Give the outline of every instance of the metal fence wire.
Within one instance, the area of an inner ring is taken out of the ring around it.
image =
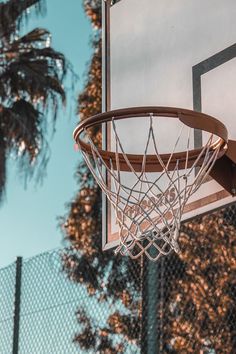
[[[193,220],[182,225],[180,239],[181,253],[163,257],[156,263],[151,262],[144,258],[139,262],[121,257],[112,257],[101,274],[97,258],[85,266],[81,255],[66,249],[56,250],[42,254],[22,262],[20,291],[17,296],[16,285],[16,263],[0,270],[0,354],[42,354],[99,353],[109,354],[118,353],[144,353],[150,354],[161,353],[232,354],[236,352],[236,204],[223,209]],[[17,297],[20,293],[19,326],[15,326]],[[12,344],[18,335],[18,346]]]

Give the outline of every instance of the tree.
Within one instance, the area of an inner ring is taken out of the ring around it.
[[[140,318],[141,314],[140,303],[140,287],[139,276],[141,267],[139,262],[113,255],[113,251],[103,252],[101,245],[101,226],[102,222],[101,205],[101,191],[84,162],[81,162],[78,167],[77,174],[79,190],[75,198],[69,205],[69,215],[62,222],[65,235],[71,246],[65,252],[62,257],[63,267],[69,279],[86,287],[89,302],[94,306],[94,314],[86,312],[82,307],[77,310],[77,317],[80,328],[74,340],[83,351],[90,350],[101,353],[122,353],[127,346],[132,347],[137,353],[140,328]],[[84,119],[101,112],[102,85],[101,68],[102,70],[101,55],[101,1],[88,0],[84,2],[85,11],[90,17],[96,32],[92,43],[94,52],[88,71],[85,87],[79,98],[79,110],[80,118]],[[101,144],[101,130],[97,128],[90,129],[90,135],[97,144]],[[107,317],[104,324],[99,323],[103,319],[99,317],[100,309],[104,309],[103,317]]]
[[[182,247],[182,251],[179,256],[185,269],[181,276],[173,281],[166,305],[165,312],[167,324],[165,328],[165,334],[167,341],[174,350],[175,353],[233,353],[236,346],[236,333],[235,329],[236,313],[236,260],[235,225],[231,224],[227,219],[227,208],[225,210],[211,214],[195,220],[186,224],[182,229],[180,240]],[[234,220],[236,220],[235,209],[234,210]]]
[[[111,252],[101,252],[101,192],[85,164],[81,162],[78,167],[77,174],[79,190],[75,198],[69,205],[69,215],[63,223],[65,236],[71,246],[62,256],[64,269],[69,279],[85,287],[88,295],[87,300],[93,310],[93,314],[83,307],[78,308],[77,317],[79,328],[74,340],[83,352],[90,351],[104,353],[140,352],[140,335],[146,342],[148,332],[154,333],[151,327],[154,323],[160,353],[233,353],[235,346],[235,328],[236,312],[235,293],[236,289],[235,276],[235,225],[228,225],[224,212],[220,212],[189,222],[182,227],[180,239],[182,253],[163,258],[157,266],[156,278],[153,284],[145,285],[145,270],[142,264],[126,258],[114,257]],[[82,120],[101,111],[101,50],[99,1],[85,1],[86,12],[94,22],[98,31],[93,42],[94,53],[88,73],[88,78],[83,92],[79,97],[79,112]],[[158,286],[158,300],[152,314],[147,309],[151,290]],[[99,129],[91,129],[90,134],[97,144],[101,143],[101,133]],[[101,323],[106,315],[105,323]]]
[[[27,10],[34,6],[39,14],[43,9],[43,2],[40,0],[9,0],[0,4],[0,118],[0,199],[4,191],[7,176],[6,171],[6,162],[10,153],[14,153],[18,160],[23,171],[27,171],[29,176],[38,164],[38,173],[44,170],[47,159],[47,146],[44,135],[48,124],[46,116],[52,106],[54,114],[54,124],[56,119],[59,102],[65,103],[65,92],[62,85],[62,82],[67,70],[67,65],[64,56],[60,53],[54,50],[50,45],[50,34],[46,29],[38,28],[21,36],[22,21],[28,16]]]

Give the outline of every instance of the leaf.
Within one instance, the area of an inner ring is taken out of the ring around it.
[[[36,10],[39,12],[42,11],[43,7],[42,6],[44,1],[42,0],[10,0],[8,1],[0,4],[0,38],[4,37],[9,39],[11,35],[15,33],[18,27],[18,22],[22,19],[23,15],[27,17],[27,13],[25,11],[32,6],[36,6]]]

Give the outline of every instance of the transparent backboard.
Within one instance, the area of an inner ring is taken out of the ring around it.
[[[104,110],[141,106],[161,106],[178,107],[197,110],[214,116],[226,125],[230,139],[236,140],[236,24],[236,5],[235,0],[138,0],[121,0],[112,6],[104,5],[103,40],[104,68],[103,93]],[[185,211],[184,220],[191,218],[230,203],[236,200],[214,180],[210,179],[190,198]],[[128,152],[135,153],[140,152],[145,144],[147,137],[143,121],[140,119],[117,123],[120,136]],[[103,201],[103,248],[107,249],[117,245],[118,235],[118,228],[115,216],[111,207],[104,196]],[[179,130],[178,123],[164,120],[159,122],[156,131],[157,139],[164,152],[170,152]],[[114,144],[114,138],[109,125],[104,128],[103,143],[106,148],[112,148]],[[193,142],[194,149],[201,146],[205,136],[199,131],[194,131]],[[132,177],[130,173],[123,172],[123,177],[127,183],[132,183]],[[182,146],[184,150],[185,139]]]

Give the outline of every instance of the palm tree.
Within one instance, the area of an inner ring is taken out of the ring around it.
[[[57,112],[60,102],[65,103],[65,92],[63,88],[62,83],[67,67],[64,56],[60,53],[55,51],[50,45],[50,33],[46,30],[39,27],[24,35],[19,35],[19,31],[22,25],[22,20],[29,15],[29,8],[34,6],[39,14],[43,9],[43,2],[40,0],[10,0],[5,3],[0,3],[0,199],[5,189],[6,179],[6,164],[9,154],[12,152],[21,163],[21,167],[27,172],[32,172],[37,164],[39,173],[44,169],[47,159],[47,152],[44,134],[47,125],[46,114],[52,106],[53,110],[55,123]]]

